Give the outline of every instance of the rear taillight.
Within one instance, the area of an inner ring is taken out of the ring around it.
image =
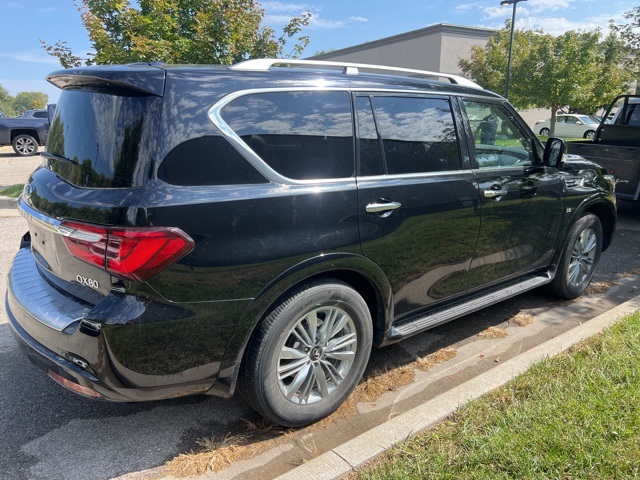
[[[65,244],[71,255],[85,262],[105,269],[110,273],[118,277],[138,281],[146,281],[180,259],[194,248],[194,242],[186,233],[175,227],[105,227],[71,221],[63,221],[60,228]]]

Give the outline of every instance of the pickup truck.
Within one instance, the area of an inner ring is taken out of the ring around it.
[[[44,145],[47,139],[50,123],[56,104],[47,105],[47,115],[43,118],[0,118],[0,146],[12,145],[13,149],[18,156],[28,156],[36,154],[40,145]]]
[[[585,141],[567,142],[568,153],[580,155],[601,165],[616,178],[616,196],[621,199],[637,201],[640,197],[640,96],[632,95],[620,95],[612,102],[598,127],[593,141]],[[611,117],[610,124],[606,121]]]

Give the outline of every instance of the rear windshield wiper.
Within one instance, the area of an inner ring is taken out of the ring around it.
[[[72,159],[70,159],[66,157],[48,152],[44,151],[46,152],[41,152],[40,155],[48,159],[55,160],[63,161],[69,163],[76,164],[77,166],[78,162],[79,161]]]

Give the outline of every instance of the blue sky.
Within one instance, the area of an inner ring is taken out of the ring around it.
[[[359,1],[337,0],[311,0],[306,2],[266,1],[261,2],[266,11],[265,24],[278,29],[289,19],[308,9],[314,15],[306,32],[312,40],[304,55],[311,55],[320,50],[339,49],[439,23],[491,28],[500,28],[511,15],[513,8],[500,6],[500,0],[483,1],[463,0],[377,0]],[[56,59],[47,55],[41,47],[39,38],[51,45],[58,40],[66,41],[77,55],[90,51],[91,45],[80,19],[80,15],[72,0],[0,0],[0,10],[3,19],[0,29],[0,84],[13,95],[21,91],[40,91],[49,94],[50,102],[57,99],[59,91],[44,80],[48,73],[61,68]],[[568,30],[592,30],[598,27],[606,29],[610,19],[618,23],[626,23],[622,15],[638,5],[636,0],[528,0],[517,4],[517,28],[542,29],[547,33],[560,34]]]

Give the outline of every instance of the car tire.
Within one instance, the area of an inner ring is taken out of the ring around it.
[[[368,306],[362,297],[348,285],[335,280],[323,280],[306,284],[294,291],[266,316],[263,322],[259,325],[249,346],[243,363],[239,387],[244,397],[253,408],[272,421],[288,427],[299,427],[315,422],[333,413],[349,396],[361,378],[369,358],[372,344],[372,322]]]
[[[15,137],[12,143],[13,151],[19,156],[31,156],[36,154],[38,149],[39,145],[37,141],[33,136],[26,134],[20,134]]]
[[[590,131],[585,132],[584,137],[585,139],[594,140],[595,138],[595,131],[592,130],[588,130]]]
[[[601,223],[597,216],[587,213],[575,222],[567,236],[561,257],[555,277],[551,284],[552,291],[558,296],[565,299],[573,299],[578,297],[585,291],[592,279],[602,251],[603,235]]]
[[[549,136],[550,132],[551,131],[547,128],[542,128],[539,133],[542,136]]]

